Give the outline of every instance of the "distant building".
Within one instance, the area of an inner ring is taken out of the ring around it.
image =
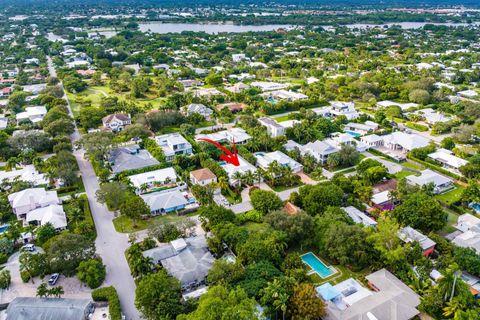
[[[32,107],[26,107],[24,112],[19,112],[21,113],[16,114],[16,118],[17,122],[22,122],[20,121],[28,120],[35,124],[41,122],[46,114],[47,114],[47,110],[46,107],[42,106],[36,106]]]
[[[199,141],[199,139],[206,138],[220,143],[223,142],[227,142],[239,144],[243,144],[247,142],[252,138],[244,129],[240,128],[233,128],[229,129],[208,134],[199,134],[195,136],[195,140]]]
[[[355,223],[362,224],[365,226],[372,227],[376,227],[377,223],[376,221],[365,213],[356,208],[352,206],[347,206],[349,207],[342,207],[342,210],[346,212],[347,214]]]
[[[196,170],[190,172],[190,180],[193,186],[194,185],[198,185],[205,186],[213,183],[217,183],[217,179],[216,175],[209,169],[207,168],[204,168]]]
[[[232,61],[235,62],[240,62],[244,60],[246,60],[246,55],[244,54],[232,54]]]
[[[339,151],[337,147],[331,145],[323,141],[318,140],[314,142],[310,142],[304,145],[301,145],[291,140],[289,140],[284,146],[287,151],[290,151],[298,148],[301,154],[304,156],[308,154],[314,157],[316,161],[323,165],[327,163],[327,160],[330,155]]]
[[[196,113],[202,115],[207,121],[210,120],[213,113],[213,110],[209,108],[202,104],[191,104],[185,107],[185,112],[187,116],[192,115],[190,114]]]
[[[122,113],[114,113],[116,114],[111,114],[107,116],[102,119],[103,126],[104,128],[113,132],[117,132],[122,131],[125,127],[126,126],[131,124],[131,118],[129,115]]]

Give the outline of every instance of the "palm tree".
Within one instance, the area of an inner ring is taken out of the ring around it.
[[[36,296],[41,297],[39,298],[44,298],[48,296],[50,290],[48,288],[46,283],[41,283],[37,288]]]
[[[461,301],[461,299],[456,298],[446,303],[446,307],[443,308],[443,315],[448,318],[449,318],[455,315],[458,311],[467,309],[466,308],[466,304],[465,303]]]
[[[244,176],[245,181],[245,185],[246,184],[249,186],[253,185],[255,180],[254,174],[249,170]]]
[[[238,187],[242,187],[241,186],[243,182],[243,176],[241,172],[240,171],[236,171],[233,175],[232,178],[238,182]]]
[[[261,182],[264,174],[265,172],[262,168],[258,168],[255,172],[254,175],[259,185],[260,185]]]
[[[285,181],[285,185],[287,186],[291,186],[295,183],[294,178],[294,174],[292,168],[289,166],[284,166],[286,167],[282,167],[282,173],[283,181]]]
[[[60,298],[64,293],[63,287],[61,286],[56,286],[58,287],[54,287],[51,289],[47,291],[49,291],[49,295],[51,295],[57,298]]]
[[[219,189],[224,190],[228,189],[229,186],[227,177],[223,176],[220,176],[218,179],[217,186]]]
[[[10,157],[7,161],[6,165],[6,169],[9,170],[11,170],[15,168],[19,163],[19,159],[16,157]]]

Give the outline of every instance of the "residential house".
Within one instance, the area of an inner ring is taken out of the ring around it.
[[[216,175],[209,169],[207,168],[203,168],[201,169],[195,170],[190,172],[190,180],[192,184],[193,185],[197,185],[206,186],[211,184],[215,184],[217,183],[217,179]]]
[[[257,160],[257,166],[267,170],[271,164],[275,162],[281,167],[288,167],[295,173],[301,172],[303,169],[303,165],[302,165],[287,155],[280,151],[276,151],[268,153],[262,152],[257,152],[254,154]]]
[[[152,259],[153,263],[159,264],[172,276],[180,280],[182,292],[188,292],[194,290],[200,286],[205,285],[207,275],[215,260],[208,248],[207,241],[204,235],[199,235],[194,237],[182,238],[174,240],[167,244],[163,244],[158,247],[143,252],[144,256]]]
[[[255,166],[251,164],[238,154],[239,166],[236,166],[232,164],[223,162],[220,163],[224,170],[226,171],[229,178],[229,183],[230,185],[235,187],[240,185],[241,183],[237,176],[237,172],[242,176],[243,176],[249,173],[254,174],[258,171],[257,170]]]
[[[131,145],[112,150],[109,155],[108,160],[113,174],[117,174],[121,172],[126,171],[143,168],[159,164],[159,161],[152,156],[147,150],[142,149],[137,145]]]
[[[412,113],[426,119],[424,120],[427,124],[432,125],[439,122],[440,122],[444,123],[453,120],[453,117],[446,115],[441,112],[434,110],[431,108],[425,108],[427,109],[422,109],[414,112]]]
[[[259,123],[267,128],[267,131],[270,136],[274,138],[277,137],[285,135],[286,129],[289,128],[298,123],[300,123],[300,121],[296,120],[290,120],[282,122],[278,122],[273,119],[266,117],[262,117],[258,119]]]
[[[122,131],[125,127],[126,126],[131,124],[131,119],[130,115],[122,113],[116,113],[105,116],[102,120],[103,125],[104,129],[109,130],[113,132],[118,132]]]
[[[422,254],[428,257],[434,250],[436,243],[432,240],[418,231],[409,226],[403,228],[398,231],[398,236],[403,242],[407,243],[411,243],[415,242],[419,243],[419,244],[422,249]]]
[[[144,194],[140,195],[140,196],[149,207],[152,215],[161,215],[189,208],[192,209],[198,207],[195,198],[191,196],[186,192],[182,192],[176,189],[167,190]]]
[[[209,108],[202,104],[191,104],[185,107],[185,114],[188,116],[194,113],[196,113],[202,115],[207,121],[211,119],[213,112],[213,110]]]
[[[250,86],[242,82],[238,82],[231,86],[225,87],[224,89],[233,93],[239,93],[250,88]]]
[[[24,112],[19,112],[21,113],[16,114],[16,118],[17,122],[22,122],[20,121],[28,120],[35,124],[41,122],[46,114],[48,112],[47,111],[46,107],[42,106],[35,106],[31,107],[26,107]]]
[[[384,141],[382,137],[375,134],[371,134],[371,135],[362,136],[360,139],[361,143],[362,142],[369,147],[372,148],[383,146]]]
[[[411,108],[417,108],[419,105],[415,103],[402,103],[386,100],[384,101],[377,102],[377,107],[384,108],[386,108],[392,106],[397,106],[401,108],[402,111],[407,110]]]
[[[377,223],[376,221],[365,213],[356,208],[352,206],[347,206],[349,207],[342,207],[342,210],[346,212],[349,217],[356,223],[361,224],[368,227],[376,227]]]
[[[232,61],[236,63],[240,62],[247,59],[245,54],[232,54]]]
[[[188,79],[184,80],[179,80],[179,81],[183,86],[186,89],[194,87],[202,86],[205,84],[201,81],[192,79]]]
[[[235,113],[243,110],[248,106],[244,103],[230,102],[232,103],[226,103],[217,105],[216,108],[219,111],[225,108],[227,108],[231,111],[229,112]]]
[[[454,155],[452,151],[444,149],[439,149],[432,153],[428,154],[428,157],[442,164],[442,166],[448,170],[452,170],[456,172],[457,173],[459,173],[458,169],[463,166],[469,163],[465,160]]]
[[[480,233],[480,219],[473,215],[468,213],[467,213],[460,215],[457,220],[457,224],[455,225],[456,229],[460,230],[462,232],[466,232],[471,230]]]
[[[251,86],[255,87],[259,89],[263,92],[268,91],[279,90],[284,89],[290,86],[290,84],[273,82],[257,81],[251,83]]]
[[[51,224],[56,230],[63,230],[67,228],[67,219],[62,205],[52,204],[45,207],[41,207],[28,212],[26,216],[25,220],[28,224],[39,225]]]
[[[41,319],[62,320],[60,319],[77,320],[99,319],[103,316],[95,311],[94,305],[90,299],[42,298],[30,297],[15,297],[7,306],[5,320],[20,320]]]
[[[0,97],[6,97],[10,96],[12,92],[12,88],[8,87],[7,87],[0,89]]]
[[[289,139],[284,146],[287,151],[290,151],[298,148],[301,154],[304,156],[308,154],[312,156],[322,165],[326,164],[327,160],[330,155],[339,151],[337,147],[331,145],[323,141],[318,140],[314,142],[310,142],[304,145],[301,145]]]
[[[45,83],[43,84],[37,84],[27,85],[23,86],[23,91],[26,92],[32,93],[35,97],[37,95],[46,88],[47,84]]]
[[[417,308],[420,303],[420,297],[410,288],[386,269],[382,269],[366,276],[370,290],[351,278],[333,286],[328,282],[316,288],[317,294],[326,302],[326,315],[321,319],[328,320],[358,320],[362,319],[369,320],[385,319],[408,320],[415,318],[420,313]]]
[[[455,188],[453,179],[447,177],[437,173],[429,169],[422,170],[420,176],[411,175],[406,177],[407,182],[412,185],[416,185],[421,187],[426,186],[433,183],[434,188],[433,193],[438,194],[443,193]]]
[[[330,104],[329,112],[333,117],[344,116],[349,120],[353,120],[359,117],[359,113],[356,111],[354,102],[349,102],[331,101]]]
[[[430,140],[422,136],[415,134],[411,134],[404,132],[397,131],[390,134],[383,136],[382,137],[384,141],[383,145],[387,148],[393,150],[399,150],[407,152],[417,148],[422,148],[428,146],[430,142]]]
[[[195,136],[195,140],[199,141],[200,139],[205,138],[212,140],[216,142],[229,142],[237,144],[244,144],[252,138],[244,129],[240,128],[232,128],[230,129],[216,132],[208,134],[199,134]]]
[[[468,98],[474,98],[478,96],[479,95],[476,91],[472,90],[463,90],[465,91],[461,91],[457,92],[457,96]]]
[[[155,140],[162,149],[165,155],[166,161],[173,161],[176,155],[180,155],[181,154],[186,155],[190,155],[194,152],[192,146],[180,133],[171,133],[173,134],[168,134],[157,136],[156,135]]]
[[[8,196],[8,200],[13,210],[13,212],[17,217],[17,219],[23,219],[26,217],[27,213],[38,208],[46,207],[50,205],[56,205],[61,203],[57,195],[57,191],[47,191],[43,188],[29,188],[18,192],[13,193]]]
[[[348,131],[358,133],[362,135],[363,135],[374,132],[378,130],[379,126],[377,123],[370,121],[366,121],[364,124],[360,123],[355,123],[351,122],[347,123],[344,127],[344,130],[348,132]]]
[[[230,79],[234,79],[238,81],[241,81],[254,79],[257,77],[253,74],[247,73],[241,73],[239,74],[232,74],[227,77]]]
[[[278,100],[290,101],[307,100],[308,96],[304,94],[292,91],[282,90],[276,90],[274,91],[269,91],[261,94],[260,96],[266,99],[270,102],[274,103],[278,102]]]
[[[351,135],[344,133],[335,133],[332,137],[324,140],[322,141],[340,150],[343,145],[353,146],[355,147],[357,151],[362,152],[366,151],[369,147],[363,143],[363,142],[355,140]]]
[[[17,170],[16,169],[9,171],[0,171],[0,182],[7,181],[12,182],[16,180],[27,182],[31,183],[36,186],[43,185],[47,185],[49,181],[47,177],[43,174],[38,172],[33,165],[27,165]]]
[[[470,214],[466,213],[458,217],[457,223],[455,226],[458,231],[457,233],[452,233],[453,237],[451,239],[452,243],[460,247],[472,248],[478,253],[480,254],[480,219]]]
[[[167,186],[174,186],[177,181],[177,175],[175,170],[172,166],[167,168],[161,169],[128,176],[129,180],[135,189],[137,193],[141,193],[147,188]]]
[[[211,98],[215,96],[224,96],[226,95],[218,90],[219,89],[213,88],[200,88],[190,91],[192,92],[194,97],[201,98],[207,98],[207,99]]]
[[[394,207],[394,205],[390,196],[390,192],[391,191],[387,190],[385,191],[379,192],[372,195],[371,200],[371,201],[376,209],[391,211]]]

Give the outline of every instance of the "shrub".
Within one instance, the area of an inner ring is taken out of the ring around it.
[[[101,260],[102,259],[90,259],[92,260],[82,261],[77,269],[77,276],[79,280],[87,284],[91,289],[96,288],[100,286],[103,282],[106,276],[106,269]]]
[[[108,286],[110,287],[105,287],[96,289],[92,291],[92,299],[95,301],[107,301],[109,306],[109,310],[110,316],[112,320],[121,320],[122,317],[121,312],[120,302],[116,290],[113,286]]]
[[[2,253],[0,253],[0,264],[3,264],[7,262],[8,260],[8,256],[6,254]]]
[[[0,272],[0,288],[3,289],[7,289],[9,286],[11,282],[11,278],[10,271],[6,269],[5,269]]]
[[[30,280],[30,276],[28,272],[24,271],[20,272],[20,277],[21,275],[22,282],[26,283]]]

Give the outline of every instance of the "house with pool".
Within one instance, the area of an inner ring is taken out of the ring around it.
[[[379,128],[379,124],[376,123],[372,121],[367,121],[364,123],[358,123],[350,122],[345,125],[343,129],[344,129],[345,133],[349,134],[355,137],[360,136],[377,131]]]
[[[277,162],[278,165],[282,167],[289,167],[295,173],[301,172],[303,169],[303,165],[293,159],[280,151],[275,151],[270,153],[262,152],[258,152],[254,154],[257,160],[257,165],[263,169],[267,170],[272,162]]]
[[[408,320],[415,318],[420,313],[417,308],[420,303],[420,296],[386,269],[382,269],[366,276],[368,287],[364,286],[359,282],[352,278],[346,280],[335,285],[328,282],[316,288],[317,294],[326,304],[326,315],[321,319],[328,320],[357,320],[361,319],[370,320],[381,320],[385,319]]]
[[[257,173],[257,168],[242,157],[238,154],[239,166],[236,166],[230,163],[227,163],[223,161],[219,162],[222,167],[227,173],[230,185],[234,187],[238,187],[242,182],[238,179],[238,175],[243,176],[249,172],[253,174]]]

